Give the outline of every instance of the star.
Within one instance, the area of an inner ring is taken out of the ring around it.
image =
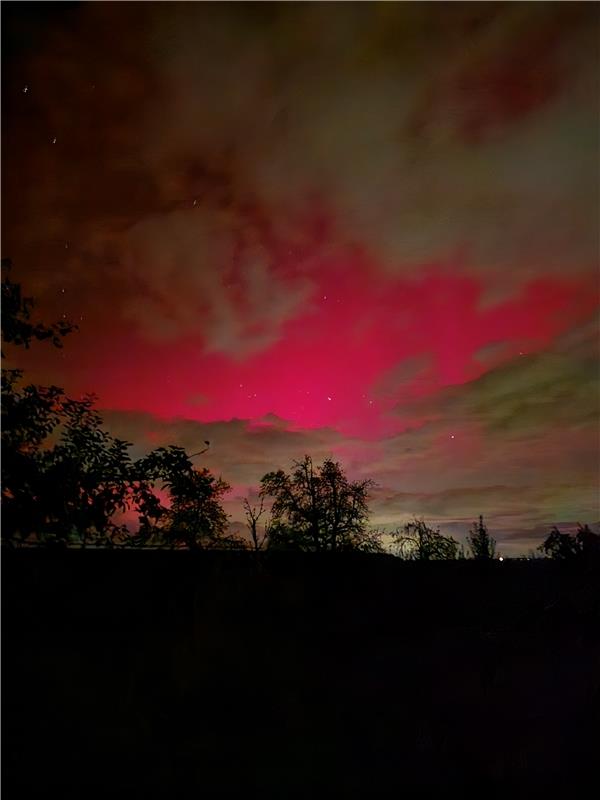
[[[56,144],[57,140],[57,139],[55,136],[52,140],[52,144]]]
[[[25,85],[22,90],[23,93],[27,93],[29,88],[27,85]]]

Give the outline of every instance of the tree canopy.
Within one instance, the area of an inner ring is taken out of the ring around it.
[[[356,550],[373,552],[381,549],[379,538],[367,529],[368,513],[368,491],[373,484],[371,480],[349,481],[340,464],[327,458],[321,466],[315,466],[311,457],[307,455],[300,461],[294,461],[290,472],[280,470],[268,473],[261,480],[261,496],[272,498],[272,525],[270,537],[271,547],[287,547],[314,552]]]
[[[129,451],[130,443],[114,437],[104,429],[92,395],[77,400],[69,398],[60,387],[24,384],[22,370],[2,368],[2,481],[3,541],[68,545],[74,543],[113,546],[117,544],[144,545],[152,542],[192,548],[236,545],[237,539],[226,535],[227,517],[220,501],[230,486],[205,469],[196,469],[182,447],[160,448],[137,460],[132,460]],[[68,321],[48,325],[32,320],[34,300],[23,296],[19,285],[11,281],[8,272],[11,265],[3,262],[2,299],[2,343],[28,348],[33,341],[48,341],[59,348],[62,338],[75,329]],[[157,485],[167,491],[168,503],[163,504],[155,490]]]
[[[491,537],[481,515],[478,522],[474,522],[472,527],[467,537],[468,544],[472,557],[476,560],[490,560],[495,558],[496,554],[496,543],[495,538]]]
[[[600,536],[592,531],[589,526],[579,524],[575,535],[566,532],[562,532],[555,526],[539,548],[547,557],[557,560],[570,561],[575,559],[582,560],[600,560]]]

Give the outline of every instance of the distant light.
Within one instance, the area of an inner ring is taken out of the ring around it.
[[[451,434],[450,437],[452,439],[456,438],[455,437],[455,435]]]
[[[503,562],[502,561],[504,560],[502,556],[499,557],[499,561]]]
[[[57,139],[55,136],[52,140],[52,144],[56,144],[57,140]]]
[[[325,294],[323,297],[323,300],[327,300],[327,296]]]
[[[329,401],[333,400],[332,399],[332,397],[328,396],[327,399]]]
[[[29,88],[27,85],[25,86],[24,86],[22,91],[24,92],[22,93],[27,93]]]

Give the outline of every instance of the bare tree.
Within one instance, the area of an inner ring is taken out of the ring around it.
[[[247,498],[244,499],[243,506],[246,518],[246,523],[252,539],[253,549],[258,552],[265,547],[269,540],[273,526],[273,522],[269,513],[264,504],[264,497],[261,495],[259,506],[252,506]],[[259,521],[264,517],[262,524]]]

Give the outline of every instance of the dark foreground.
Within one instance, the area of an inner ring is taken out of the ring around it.
[[[218,795],[288,797],[452,796],[455,790],[471,787],[481,796],[518,797],[530,794],[589,796],[599,753],[600,669],[600,594],[597,574],[547,562],[408,564],[387,557],[322,558],[278,557],[257,565],[251,555],[89,551],[54,554],[39,551],[3,554],[3,786],[5,799],[36,797],[213,797]]]

